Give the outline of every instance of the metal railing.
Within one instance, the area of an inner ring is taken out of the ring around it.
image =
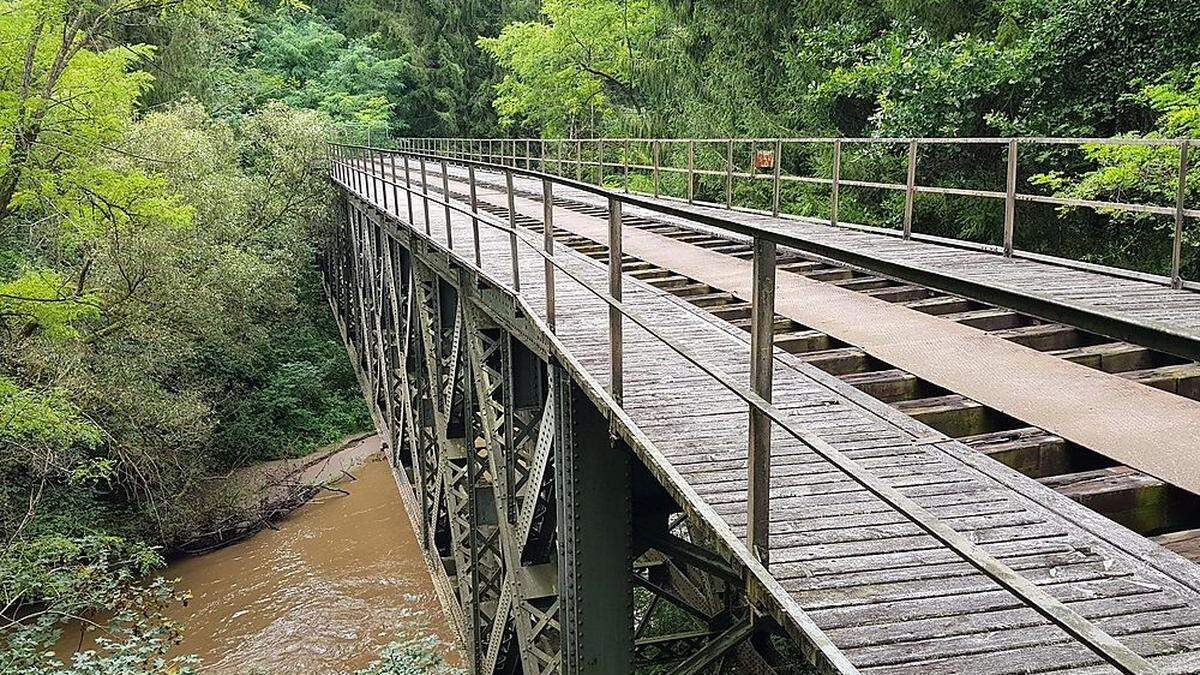
[[[950,550],[1120,671],[1128,673],[1154,673],[1147,660],[988,553],[949,525],[810,431],[796,427],[772,401],[774,289],[777,234],[746,227],[742,230],[753,237],[751,371],[748,385],[710,367],[697,351],[661,331],[651,319],[622,300],[622,204],[632,204],[670,215],[681,215],[674,207],[525,168],[460,157],[334,143],[330,153],[332,179],[416,231],[413,202],[416,197],[423,204],[425,238],[438,246],[429,217],[431,203],[443,208],[446,250],[466,261],[454,245],[452,211],[471,220],[474,267],[485,275],[480,244],[480,224],[507,235],[512,259],[512,291],[520,298],[519,246],[525,246],[542,259],[546,282],[545,307],[548,329],[555,331],[556,275],[560,272],[608,305],[610,374],[609,395],[617,407],[623,400],[623,320],[629,320],[743,401],[749,412],[747,515],[746,550],[766,569],[769,563],[769,505],[771,430],[774,425]],[[566,258],[556,254],[553,243],[554,184],[591,191],[608,199],[608,288],[599,288],[570,267]],[[514,174],[541,179],[544,231],[540,238],[516,224]],[[477,194],[478,169],[503,175],[508,217],[506,222],[480,210]],[[468,205],[455,202],[449,189],[450,166],[466,168]],[[436,163],[441,177],[442,196],[430,195],[427,166]],[[422,179],[419,187],[413,187],[410,164],[417,163]],[[407,200],[408,222],[401,216],[400,191]],[[403,185],[397,169],[397,157],[403,165]]]
[[[631,191],[631,171],[648,174],[652,188],[638,193],[663,198],[663,175],[684,176],[686,188],[683,200],[696,204],[696,181],[706,178],[723,180],[724,203],[702,202],[706,205],[781,215],[781,188],[789,182],[825,186],[829,189],[827,220],[831,225],[857,226],[840,220],[844,188],[860,188],[904,193],[900,237],[913,238],[914,206],[918,195],[927,194],[1003,201],[1003,217],[1000,250],[1005,257],[1013,257],[1019,202],[1104,211],[1152,214],[1173,218],[1168,280],[1172,288],[1181,289],[1184,233],[1187,220],[1200,218],[1200,209],[1185,206],[1191,139],[1013,137],[1009,138],[835,138],[795,137],[791,138],[561,138],[395,138],[397,148],[532,169],[600,184],[606,178],[617,178],[623,191]],[[1073,198],[1019,191],[1021,148],[1082,147],[1086,146],[1139,146],[1176,148],[1179,156],[1174,204],[1165,205]],[[974,189],[922,184],[918,180],[920,150],[936,146],[994,147],[1004,152],[1004,189]],[[848,147],[854,146],[904,150],[905,182],[893,182],[846,177],[842,168]],[[813,147],[828,147],[830,168],[828,175],[803,175],[782,171],[785,156],[812,151]],[[735,187],[742,181],[767,182],[770,186],[770,209],[755,209],[734,204]],[[720,169],[698,167],[697,149],[724,156]],[[687,160],[682,167],[663,161],[663,156],[678,156],[681,148]],[[1067,263],[1079,261],[1029,254],[1039,259],[1056,259]],[[736,158],[746,156],[748,160],[739,164]]]

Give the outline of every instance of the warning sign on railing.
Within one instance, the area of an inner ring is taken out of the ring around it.
[[[774,152],[771,150],[756,150],[754,157],[754,167],[757,169],[773,169],[775,161]]]

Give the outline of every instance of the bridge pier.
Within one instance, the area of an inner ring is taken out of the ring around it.
[[[629,619],[633,614],[632,567],[632,524],[629,457],[622,447],[614,445],[607,432],[607,420],[560,368],[555,368],[555,483],[559,496],[560,552],[559,584],[562,591],[563,622],[567,627],[563,643],[563,673],[632,673],[633,627]]]

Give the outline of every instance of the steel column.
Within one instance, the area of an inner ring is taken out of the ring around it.
[[[618,301],[622,299],[622,206],[619,200],[610,197],[608,201],[609,214],[608,223],[608,257],[609,295]],[[622,315],[619,309],[609,305],[610,393],[619,404],[623,399],[623,334]]]
[[[1182,288],[1182,277],[1181,273],[1182,259],[1182,246],[1185,217],[1186,189],[1189,167],[1189,153],[1190,141],[1184,140],[1180,146],[1180,153],[1175,211],[1175,218],[1172,249],[1171,268],[1171,286],[1175,289]]]
[[[562,635],[562,672],[566,675],[601,673],[616,674],[632,672],[633,636],[632,621],[633,599],[630,571],[632,567],[632,536],[629,455],[621,448],[613,448],[606,432],[609,423],[560,366],[553,367],[556,440],[554,450],[555,487],[558,498],[559,543],[561,554],[559,569]]]
[[[543,179],[542,183],[543,191],[543,244],[545,253],[552,257],[554,253],[553,192],[552,182],[548,179]],[[555,270],[551,260],[545,259],[544,264],[547,325],[552,332],[556,329],[555,292]]]
[[[1016,139],[1010,139],[1008,143],[1007,158],[1005,207],[1003,238],[1003,250],[1006,257],[1012,257],[1014,242],[1015,220],[1018,156],[1018,145]]]
[[[903,237],[907,239],[911,238],[914,203],[915,199],[915,181],[918,147],[918,142],[914,139],[909,142],[904,211],[903,222]]]
[[[753,245],[752,320],[751,353],[751,386],[755,393],[768,402],[772,401],[773,369],[773,332],[775,299],[776,247],[774,242],[756,237]],[[771,448],[771,424],[769,419],[759,408],[751,407],[749,422],[749,456],[747,542],[750,549],[765,566],[769,560],[769,503]]]

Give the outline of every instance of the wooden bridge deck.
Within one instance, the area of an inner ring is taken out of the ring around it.
[[[1165,672],[1187,673],[1200,671],[1200,572],[1196,566],[1037,483],[912,420],[786,352],[775,351],[774,400],[795,426],[810,430],[1139,653]],[[771,573],[862,672],[925,673],[1112,672],[1097,656],[794,439],[776,429],[773,438],[771,502]],[[696,491],[742,537],[746,513],[747,411],[743,402],[659,341],[626,322],[625,337],[625,395],[623,408]],[[624,301],[654,320],[662,331],[702,353],[712,369],[748,381],[749,346],[746,334],[667,293],[626,276]],[[600,382],[608,378],[607,305],[561,274],[556,286],[558,336]],[[500,282],[511,283],[509,236],[485,226],[479,232],[485,271]],[[545,306],[541,259],[534,251],[520,247],[521,293],[535,309]],[[603,266],[572,250],[556,253],[576,273],[602,288],[607,272]],[[452,220],[456,251],[465,259],[472,257],[470,220],[456,215]],[[440,208],[435,203],[430,231],[440,241],[446,242]],[[425,229],[418,201],[415,228]],[[496,200],[498,193],[480,192],[483,199]]]
[[[1195,460],[1196,439],[1200,437],[1200,403],[1108,373],[1055,357],[965,325],[796,274],[778,274],[776,313],[810,328],[824,332],[887,363],[1169,483],[1200,494],[1200,464]],[[624,238],[624,252],[748,300],[750,296],[751,262],[637,228],[629,228]],[[559,208],[555,226],[602,243],[608,235],[605,218]],[[541,200],[518,196],[514,206],[524,217],[541,218]],[[597,195],[560,188],[556,197],[599,207]],[[628,208],[625,216],[658,222],[671,219],[644,209]],[[517,177],[513,185],[527,195],[540,193],[540,183]],[[506,196],[481,194],[480,199],[496,206],[505,206]],[[1200,294],[1160,288],[1160,292],[1198,300]],[[451,180],[451,189],[465,194],[466,184]],[[503,184],[501,177],[480,174],[480,180]],[[1041,265],[1079,276],[1090,273]],[[930,246],[895,240],[900,245]],[[1002,265],[1012,262],[990,255]],[[957,251],[971,256],[988,254]],[[852,233],[878,239],[887,237]],[[1100,288],[1094,277],[1090,286]]]

